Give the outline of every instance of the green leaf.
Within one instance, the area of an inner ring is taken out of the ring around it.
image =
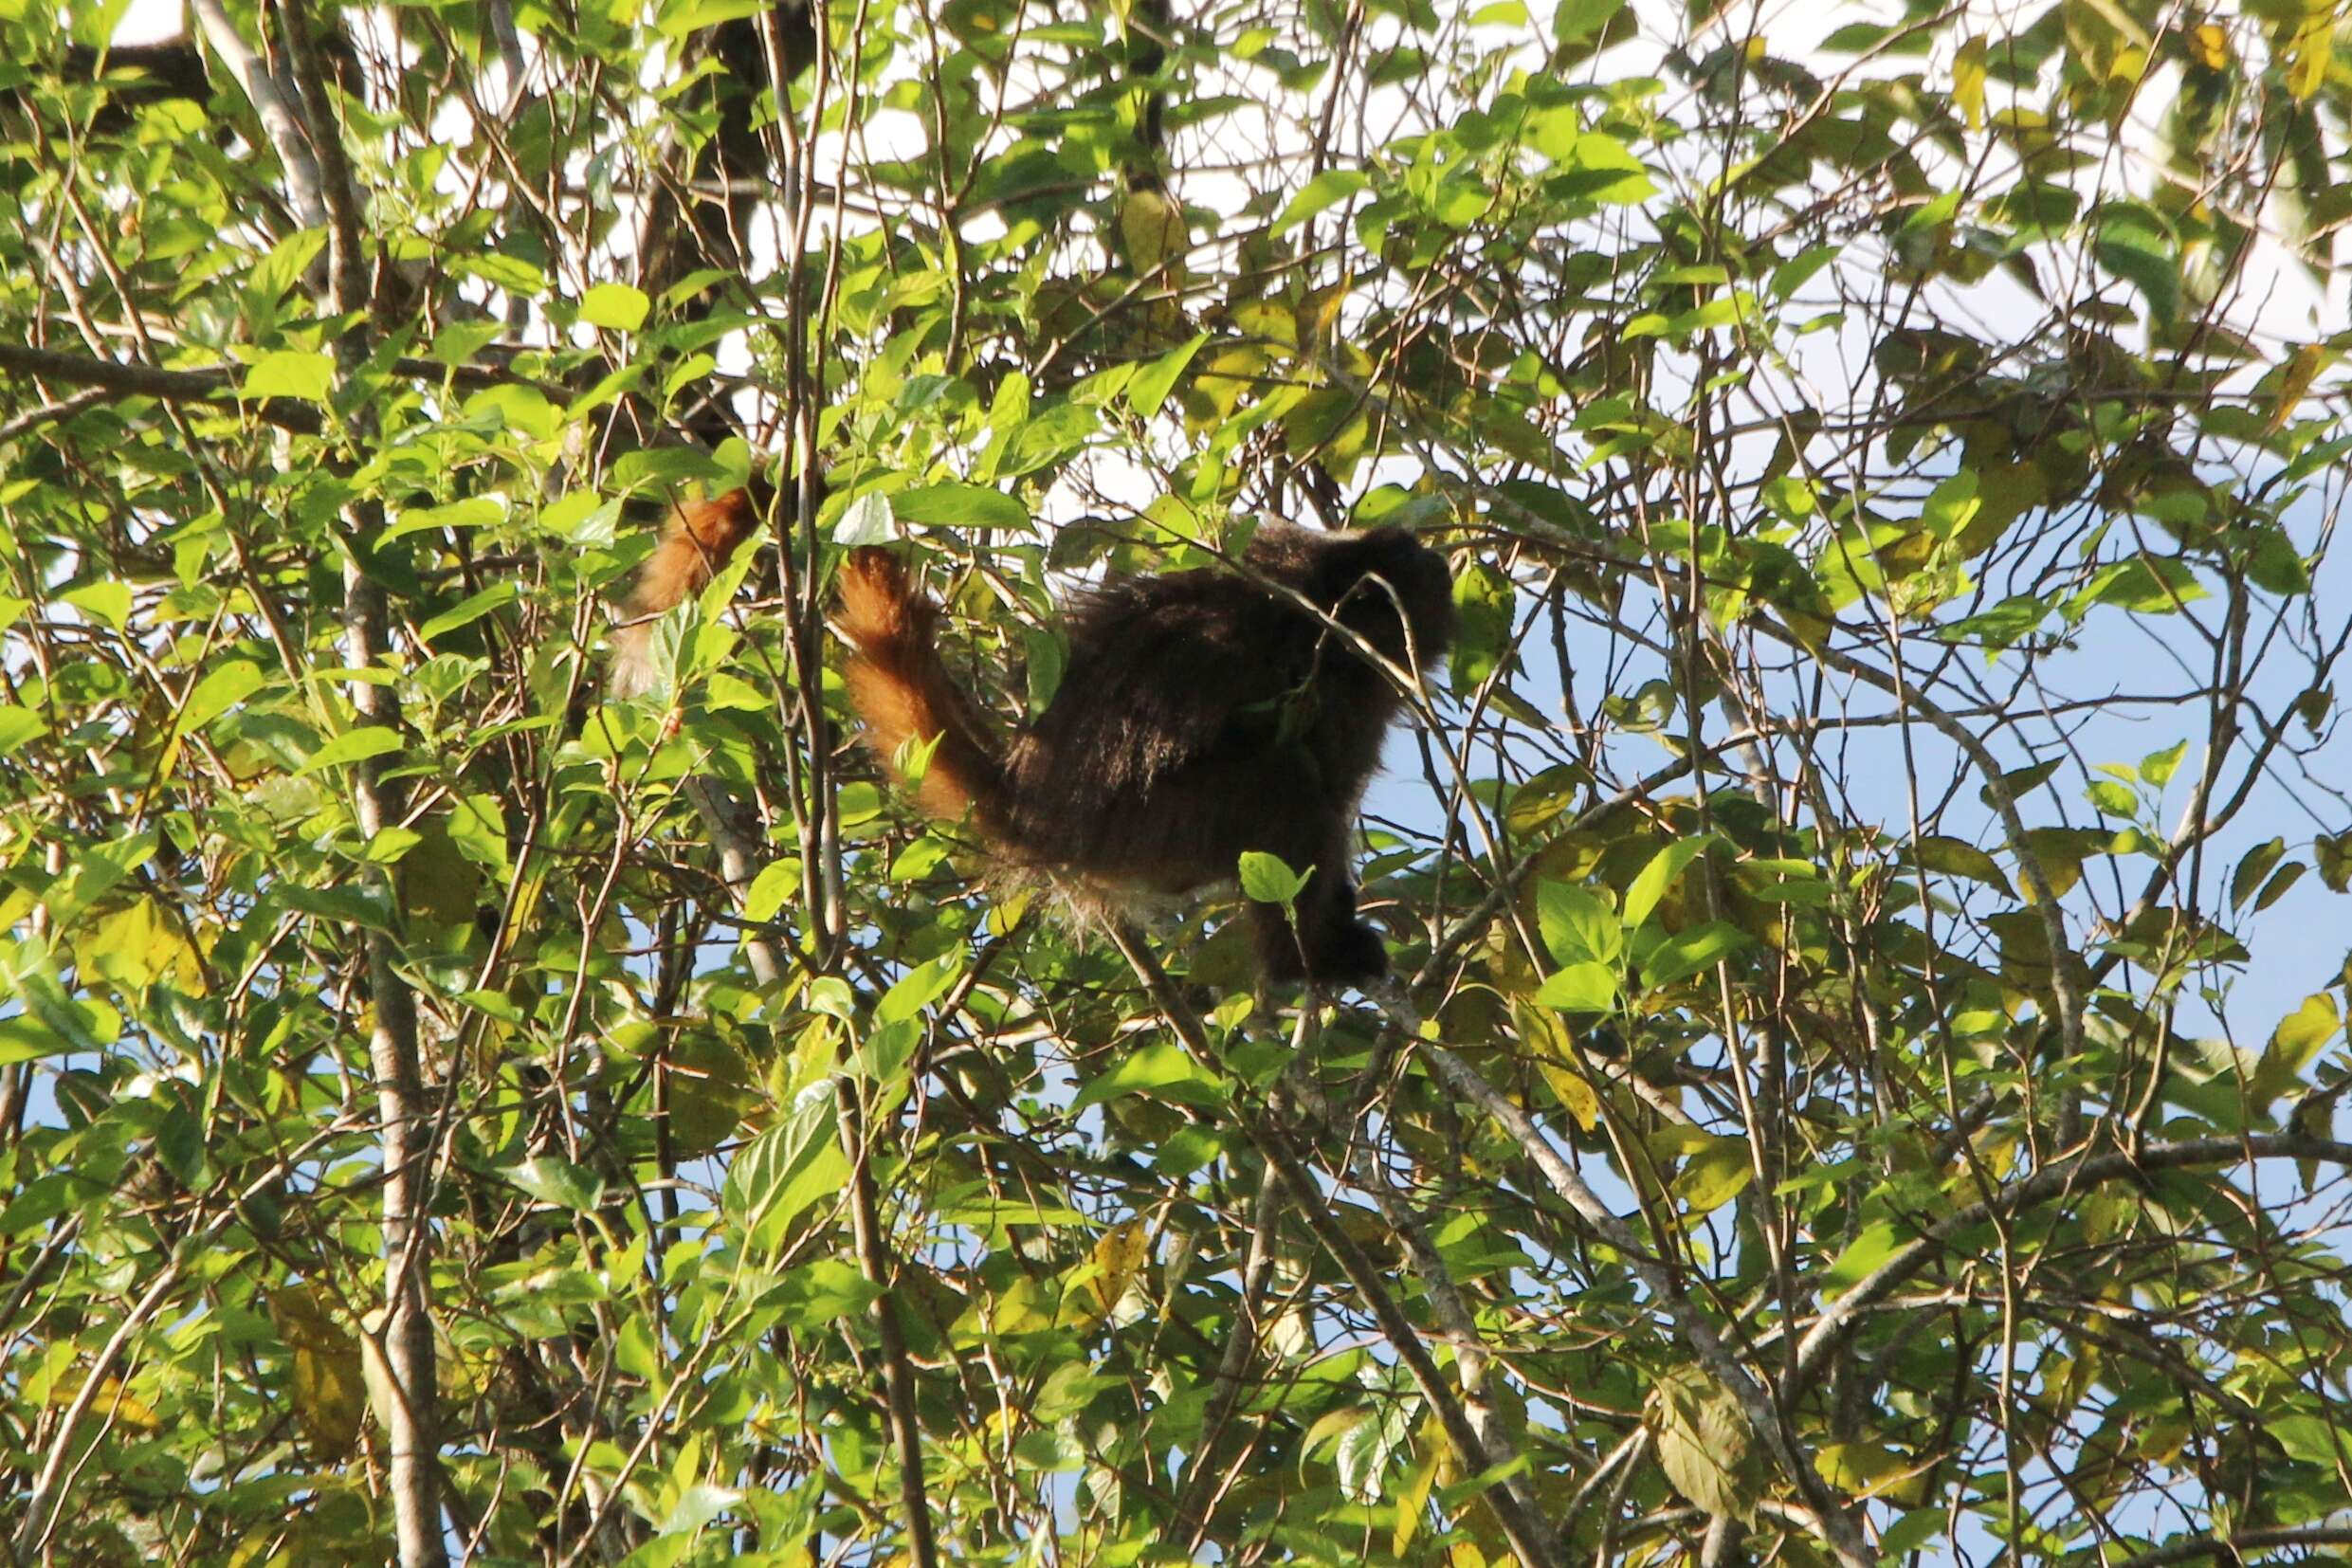
[[[1619,982],[1615,970],[1595,962],[1572,962],[1545,978],[1533,996],[1537,1004],[1562,1012],[1606,1015],[1617,1011],[1619,1004]]]
[[[484,495],[466,498],[446,505],[402,510],[396,520],[379,535],[379,544],[420,532],[492,525],[503,521],[509,513],[501,497]],[[568,501],[583,501],[593,507],[596,499],[593,491],[583,491],[564,499]]]
[[[2286,843],[2282,836],[2273,838],[2253,848],[2241,861],[2233,874],[2229,895],[2231,908],[2238,908],[2270,873],[2286,853]]]
[[[2325,992],[2307,995],[2296,1010],[2277,1025],[2263,1052],[2249,1091],[2256,1104],[2266,1106],[2296,1085],[2301,1075],[2343,1031],[2343,1023],[2334,995]]]
[[[2136,814],[2139,804],[2137,796],[2125,786],[2111,780],[2101,779],[2090,782],[2085,789],[2086,797],[2097,810],[2106,814],[2129,818]]]
[[[1138,373],[1126,387],[1125,395],[1131,409],[1140,417],[1149,420],[1158,414],[1176,383],[1199,351],[1210,340],[1208,333],[1195,336],[1188,342],[1156,359]]]
[[[635,332],[644,324],[650,307],[648,297],[641,290],[621,283],[607,283],[593,285],[582,295],[579,305],[579,319],[589,325],[623,332]]]
[[[917,965],[889,988],[875,1009],[875,1020],[882,1025],[917,1018],[923,1010],[950,991],[965,971],[964,955],[960,949],[951,950],[926,963]]]
[[[1733,1393],[1694,1365],[1676,1368],[1659,1380],[1645,1416],[1656,1438],[1660,1465],[1677,1490],[1706,1513],[1751,1521],[1764,1483],[1751,1425]]]
[[[896,533],[893,510],[889,498],[878,491],[869,490],[852,500],[834,524],[833,539],[845,547],[873,546],[891,542]]]
[[[2102,567],[2085,587],[2063,603],[2061,610],[2069,624],[2079,624],[2092,608],[2103,605],[2116,606],[2141,614],[2169,614],[2209,595],[2187,563],[2176,557],[2134,558]]]
[[[1030,524],[1029,512],[1017,500],[994,489],[959,482],[945,482],[903,492],[892,499],[891,509],[898,519],[911,522],[961,528],[1027,530]]]
[[[1693,1215],[1709,1214],[1745,1191],[1755,1175],[1747,1140],[1734,1137],[1717,1137],[1687,1157],[1672,1189]]]
[[[510,575],[471,595],[453,608],[426,621],[417,629],[416,636],[428,645],[437,638],[507,604],[517,601],[520,595],[520,584]]]
[[[1625,896],[1621,923],[1628,930],[1636,930],[1647,922],[1658,903],[1692,861],[1709,848],[1716,840],[1710,833],[1679,840],[1658,852],[1636,877]]]
[[[2291,889],[2309,869],[2303,862],[2288,862],[2263,886],[2253,903],[2252,912],[2257,914],[2267,909]]]
[[[111,629],[120,630],[128,621],[135,600],[129,583],[110,578],[90,583],[64,593],[62,597]]]
[[[1143,1094],[1186,1104],[1213,1105],[1224,1097],[1221,1084],[1200,1067],[1179,1046],[1158,1040],[1123,1053],[1112,1067],[1085,1086],[1072,1100],[1070,1113],[1074,1116],[1089,1107],[1130,1094]]]
[[[1602,132],[1588,132],[1577,137],[1566,156],[1557,161],[1563,173],[1554,179],[1567,195],[1606,205],[1630,205],[1644,202],[1658,190],[1648,171],[1618,139]]]
[[[447,819],[447,830],[452,845],[463,857],[503,883],[509,872],[507,830],[503,810],[497,796],[478,792],[458,797]]]
[[[39,737],[48,733],[49,725],[40,715],[25,707],[13,705],[0,705],[0,757],[10,755]]]
[[[1272,232],[1279,235],[1307,221],[1329,208],[1369,189],[1371,176],[1356,170],[1331,169],[1314,176],[1285,207],[1273,225]]]
[[[831,1078],[809,1085],[795,1096],[789,1113],[740,1150],[730,1163],[721,1194],[721,1210],[748,1231],[777,1233],[820,1195],[801,1180],[811,1172],[829,1169],[828,1154],[839,1158],[836,1132],[840,1108]]]
[[[2151,753],[2140,761],[2137,772],[2142,780],[2161,790],[2175,774],[2185,754],[2188,743],[2185,738],[2168,748]]]
[[[254,401],[283,397],[322,404],[328,400],[335,377],[334,359],[322,353],[274,351],[263,355],[247,372],[243,388],[244,398]]]
[[[264,676],[254,662],[239,660],[218,666],[202,677],[190,694],[174,725],[172,738],[176,739],[204,726],[233,705],[242,702],[264,684]]]
[[[1958,537],[1977,516],[1981,505],[1978,496],[1978,476],[1973,470],[1962,468],[1940,483],[1923,505],[1921,522],[1923,529],[1936,538],[1948,541]]]
[[[1484,561],[1472,562],[1454,575],[1452,591],[1457,627],[1449,660],[1449,682],[1455,693],[1466,698],[1481,689],[1509,654],[1517,599],[1516,588],[1506,574]]]
[[[1556,41],[1562,45],[1576,45],[1598,35],[1625,6],[1627,0],[1561,0],[1553,14],[1553,30]]]
[[[1239,855],[1238,873],[1240,886],[1247,897],[1256,902],[1287,906],[1294,903],[1312,871],[1294,871],[1279,857],[1270,853],[1251,850]]]
[[[1622,955],[1624,931],[1609,903],[1591,889],[1547,878],[1537,883],[1536,897],[1539,926],[1545,947],[1557,963],[1567,964],[1585,962],[1614,965]]]
[[[1888,1260],[1905,1244],[1889,1222],[1878,1221],[1867,1226],[1820,1276],[1825,1298],[1833,1298],[1863,1281]]]
[[[2138,287],[2145,298],[2152,321],[2172,322],[2179,319],[2181,294],[2178,239],[2165,220],[2152,209],[2131,201],[2106,204],[2098,214],[2093,254],[2102,267]]]
[[[602,1200],[603,1185],[590,1171],[553,1156],[529,1157],[507,1168],[505,1176],[519,1189],[553,1206],[576,1212],[592,1212]]]
[[[1641,968],[1645,985],[1651,989],[1663,989],[1707,969],[1752,943],[1754,939],[1727,921],[1714,921],[1687,930],[1650,950],[1642,959]]]
[[[369,724],[356,727],[330,739],[295,771],[295,777],[306,776],[331,767],[345,765],[399,751],[402,743],[398,732],[389,726]]]
[[[1914,852],[1919,865],[1928,871],[1965,878],[1997,887],[2005,893],[2013,891],[2008,879],[1991,854],[1961,840],[1942,835],[1923,835],[1915,844]]]

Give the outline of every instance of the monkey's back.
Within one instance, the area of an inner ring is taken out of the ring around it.
[[[1006,758],[1016,807],[1008,828],[1016,857],[1041,866],[1080,866],[1109,883],[1172,893],[1229,877],[1246,848],[1277,852],[1298,868],[1337,855],[1334,826],[1351,817],[1398,703],[1385,680],[1297,602],[1231,573],[1206,569],[1137,578],[1085,596],[1072,607],[1069,657],[1056,696]]]

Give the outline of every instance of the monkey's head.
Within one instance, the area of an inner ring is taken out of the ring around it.
[[[1298,529],[1260,529],[1249,555],[1259,562],[1262,546],[1269,546],[1262,568],[1295,584],[1307,598],[1368,641],[1385,659],[1403,665],[1416,658],[1424,668],[1432,666],[1448,654],[1456,629],[1450,578],[1444,558],[1400,528],[1380,528],[1356,534],[1320,535]]]

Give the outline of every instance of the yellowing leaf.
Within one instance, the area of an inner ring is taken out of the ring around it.
[[[1816,1452],[1814,1466],[1823,1480],[1843,1492],[1859,1497],[1871,1497],[1889,1482],[1902,1479],[1906,1469],[1903,1458],[1891,1449],[1874,1443],[1836,1443],[1825,1445]]]
[[[155,901],[141,896],[124,908],[98,920],[76,943],[76,958],[84,972],[100,975],[126,991],[137,992],[160,979],[186,993],[201,994],[204,988],[200,956],[178,922],[164,913]]]
[[[2274,433],[2284,427],[2301,407],[2303,398],[2329,356],[2323,346],[2315,343],[2300,345],[2279,370],[2277,386],[2272,392],[2274,405],[2265,423],[2266,433]]]
[[[2299,101],[2308,99],[2324,81],[2332,61],[2335,17],[2333,5],[2312,7],[2288,45],[2287,54],[2286,82],[2292,97]]]
[[[1098,1238],[1082,1271],[1089,1269],[1078,1290],[1065,1300],[1062,1318],[1088,1327],[1104,1320],[1119,1304],[1151,1258],[1150,1233],[1147,1222],[1139,1216],[1115,1225]]]
[[[1959,48],[1955,62],[1953,97],[1969,129],[1979,130],[1983,127],[1986,81],[1986,41],[1982,35],[1968,38]]]
[[[358,1338],[337,1319],[338,1307],[332,1297],[317,1286],[293,1286],[271,1293],[269,1313],[293,1358],[292,1394],[295,1413],[315,1451],[322,1458],[343,1458],[354,1452],[368,1408],[368,1385]]]
[[[1711,1139],[1708,1145],[1689,1157],[1672,1188],[1693,1215],[1705,1215],[1729,1202],[1747,1187],[1755,1175],[1746,1140],[1738,1138],[1723,1137]]]
[[[1170,288],[1181,288],[1186,279],[1185,255],[1189,238],[1181,207],[1160,191],[1149,189],[1130,189],[1119,214],[1121,242],[1131,267],[1139,279],[1160,282]]]
[[[129,1393],[119,1377],[109,1376],[100,1379],[92,1410],[100,1419],[145,1432],[158,1431],[162,1421],[152,1407]],[[61,1409],[70,1404],[81,1393],[83,1377],[78,1374],[58,1377],[49,1384],[45,1396],[46,1404]]]
[[[1661,1465],[1676,1489],[1705,1512],[1751,1522],[1762,1489],[1762,1472],[1755,1449],[1753,1430],[1733,1393],[1696,1367],[1686,1365],[1663,1377],[1653,1391],[1644,1416],[1656,1439]]]

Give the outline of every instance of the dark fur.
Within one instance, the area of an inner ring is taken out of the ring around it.
[[[1267,851],[1314,875],[1298,899],[1295,937],[1276,905],[1249,906],[1260,956],[1268,976],[1341,983],[1373,980],[1387,973],[1379,937],[1358,918],[1349,861],[1355,811],[1401,702],[1391,681],[1299,600],[1221,569],[1140,576],[1085,596],[1070,609],[1070,656],[1054,702],[997,760],[939,664],[931,640],[932,609],[885,553],[859,551],[843,572],[844,624],[859,651],[849,669],[850,689],[876,749],[887,759],[907,740],[941,739],[921,786],[925,808],[944,816],[965,808],[978,830],[1012,862],[1076,879],[1085,891],[1176,893],[1231,878],[1242,851]],[[1328,614],[1398,665],[1431,665],[1447,652],[1454,629],[1449,580],[1442,558],[1397,529],[1332,536],[1269,525],[1251,539],[1248,566]]]

